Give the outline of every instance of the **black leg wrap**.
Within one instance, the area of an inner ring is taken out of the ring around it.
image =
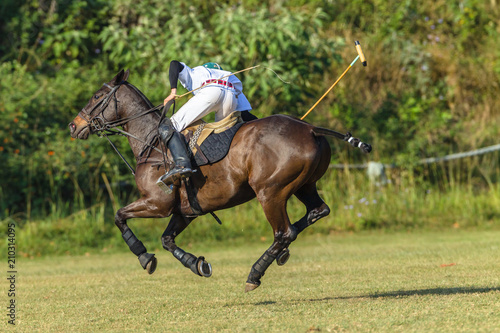
[[[247,282],[255,285],[260,285],[260,279],[263,275],[264,277],[265,272],[267,269],[272,263],[276,258],[276,256],[274,256],[270,255],[267,250],[257,261],[252,267],[251,271],[248,277]]]
[[[193,254],[187,253],[183,250],[181,248],[177,247],[174,251],[173,253],[174,257],[180,261],[185,267],[189,268],[197,275],[201,275],[198,271],[197,267],[197,263],[198,259]]]
[[[294,222],[293,226],[298,234],[304,230],[306,228],[313,224],[318,220],[325,216],[329,215],[330,211],[329,207],[324,203],[322,205],[312,210],[305,216],[295,223]]]
[[[122,235],[123,238],[130,249],[136,256],[140,256],[142,254],[147,252],[146,248],[145,247],[141,241],[137,239],[137,238],[130,229],[127,229]]]

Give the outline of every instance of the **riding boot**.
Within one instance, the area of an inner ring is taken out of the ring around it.
[[[159,128],[160,136],[170,151],[174,161],[174,167],[158,179],[157,185],[167,192],[169,192],[168,187],[176,181],[176,180],[184,178],[189,178],[193,172],[190,160],[185,142],[181,134],[174,129],[169,120],[166,124],[162,123]]]

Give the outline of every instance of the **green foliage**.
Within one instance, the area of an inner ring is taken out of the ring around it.
[[[5,18],[5,25],[2,30],[5,30],[7,36],[0,45],[0,49],[6,54],[5,58],[14,59],[28,66],[29,70],[38,70],[42,68],[47,71],[51,70],[49,66],[64,66],[77,63],[71,61],[76,59],[80,63],[87,63],[91,58],[90,50],[93,44],[92,40],[97,29],[96,22],[103,19],[102,15],[96,17],[95,14],[103,13],[102,8],[103,1],[68,1],[62,2],[50,1],[21,1],[18,15],[12,16],[7,10],[0,15]]]
[[[330,119],[325,121],[323,115],[314,120],[329,126],[340,124],[375,144],[378,148],[375,152],[384,162],[415,161],[423,157],[443,155],[452,151],[464,151],[497,143],[498,127],[493,125],[500,115],[497,111],[500,104],[496,97],[500,84],[500,75],[490,70],[498,65],[497,48],[492,45],[500,41],[497,16],[500,11],[497,5],[488,2],[470,1],[449,3],[444,1],[417,3],[413,1],[336,1],[333,6],[325,6],[325,11],[333,18],[332,25],[335,30],[344,33],[348,22],[349,35],[359,36],[368,59],[368,68],[353,70],[358,77],[354,80],[346,81],[325,104],[320,112],[330,112]],[[351,52],[342,56],[347,62],[355,56]]]

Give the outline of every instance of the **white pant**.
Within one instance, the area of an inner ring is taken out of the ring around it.
[[[237,98],[234,89],[215,84],[211,84],[203,88],[176,112],[171,118],[174,128],[178,131],[182,131],[192,123],[202,118],[211,112],[215,111],[215,122],[223,119],[235,110],[237,106]]]

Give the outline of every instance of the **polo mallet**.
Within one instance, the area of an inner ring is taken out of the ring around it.
[[[361,58],[361,59],[363,66],[367,66],[367,62],[364,55],[360,45],[359,41],[355,41],[355,45],[358,55],[352,62],[349,66],[343,73],[335,82],[318,101],[309,109],[305,115],[300,118],[302,120],[320,103],[323,99],[333,88],[344,76],[349,70],[356,62],[357,60]]]

